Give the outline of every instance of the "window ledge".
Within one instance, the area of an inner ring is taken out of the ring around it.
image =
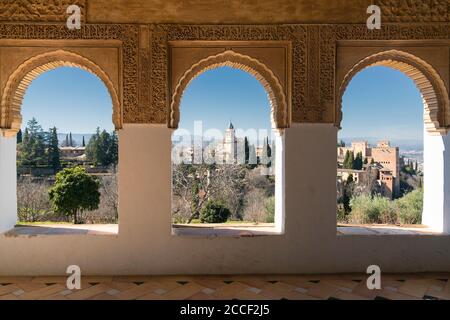
[[[36,224],[34,225],[17,225],[12,229],[3,234],[4,237],[32,237],[43,236],[66,235],[89,235],[112,236],[118,235],[118,224],[82,224],[78,225],[64,224]]]
[[[351,236],[356,235],[373,236],[396,235],[408,235],[412,236],[425,235],[429,236],[430,235],[441,236],[450,235],[445,233],[439,232],[428,227],[421,225],[407,225],[405,226],[387,225],[378,224],[374,225],[361,225],[343,224],[339,224],[337,228],[337,236]]]
[[[281,235],[284,234],[276,228],[274,224],[263,223],[258,225],[250,224],[203,224],[199,225],[185,224],[176,224],[172,225],[172,236],[191,237],[211,238],[226,237],[248,237],[271,236]]]

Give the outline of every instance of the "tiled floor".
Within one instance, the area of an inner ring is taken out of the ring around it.
[[[10,299],[17,300],[29,299],[60,300],[79,300],[88,299],[99,300],[135,299],[144,300],[148,299],[181,300],[185,299],[194,300],[217,299],[225,300],[234,299],[250,300],[287,299],[299,300],[320,299],[370,299],[391,299],[412,300],[441,299],[450,300],[450,273],[429,273],[425,274],[396,274],[382,275],[382,290],[368,290],[366,284],[367,274],[313,275],[286,275],[230,276],[145,276],[83,277],[81,290],[67,290],[65,277],[0,277],[0,300]]]

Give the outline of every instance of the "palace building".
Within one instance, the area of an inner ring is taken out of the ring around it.
[[[390,141],[384,140],[377,143],[376,147],[371,147],[367,141],[358,141],[352,142],[350,147],[338,147],[337,152],[338,162],[340,165],[338,168],[338,176],[345,178],[351,170],[349,169],[342,169],[342,165],[347,151],[353,152],[355,158],[358,153],[362,153],[363,161],[368,164],[364,170],[353,170],[353,176],[357,175],[357,176],[369,174],[367,168],[369,166],[373,169],[371,174],[376,173],[377,180],[381,187],[382,194],[387,197],[392,198],[399,194],[400,190],[400,179],[399,175],[400,171],[400,166],[399,147],[391,147]]]

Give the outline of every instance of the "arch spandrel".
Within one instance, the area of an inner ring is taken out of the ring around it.
[[[0,105],[0,129],[3,135],[8,137],[13,136],[19,131],[22,122],[21,111],[22,101],[27,88],[34,79],[45,72],[61,67],[76,67],[87,71],[93,74],[103,81],[108,90],[112,100],[113,110],[112,120],[117,130],[122,128],[122,107],[116,89],[107,73],[101,69],[98,65],[86,58],[75,53],[64,50],[55,50],[34,56],[22,63],[9,77],[3,90]]]
[[[180,117],[180,106],[183,93],[193,79],[202,73],[206,71],[221,67],[226,66],[242,70],[249,73],[257,79],[265,89],[268,95],[271,107],[272,123],[273,128],[281,129],[289,127],[290,123],[290,118],[289,105],[283,88],[279,80],[269,68],[259,61],[249,56],[238,53],[231,50],[227,50],[219,54],[210,56],[201,60],[190,67],[181,77],[177,82],[172,95],[169,109],[168,122],[169,128],[177,128]]]
[[[365,69],[374,66],[385,66],[402,72],[413,80],[422,95],[424,107],[424,117],[425,127],[428,132],[432,134],[447,134],[450,124],[450,108],[448,92],[444,82],[436,70],[429,64],[423,60],[411,54],[397,50],[390,50],[371,55],[361,60],[353,66],[345,76],[339,88],[338,95],[335,120],[336,126],[340,127],[342,119],[342,99],[348,85],[356,74]]]

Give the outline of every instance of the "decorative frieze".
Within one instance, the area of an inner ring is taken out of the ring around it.
[[[450,22],[450,0],[376,0],[374,4],[380,6],[382,14],[382,21],[400,23],[405,22],[409,23],[438,22]]]
[[[290,72],[291,96],[291,110],[290,119],[294,122],[317,122],[338,124],[338,105],[336,99],[335,77],[336,71],[336,47],[340,40],[449,40],[450,24],[446,23],[434,24],[383,24],[381,30],[370,30],[364,25],[228,25],[135,25],[113,24],[83,24],[81,30],[70,30],[63,24],[21,24],[5,23],[0,25],[0,39],[50,39],[67,40],[90,39],[113,39],[122,41],[122,90],[119,91],[121,96],[124,123],[169,123],[170,118],[169,79],[169,41],[188,40],[231,41],[287,41],[291,43],[292,68]]]
[[[66,11],[70,5],[77,5],[81,10],[81,17],[82,21],[85,21],[86,5],[86,0],[2,0],[0,3],[0,21],[16,22],[20,21],[35,22],[65,22],[69,16]]]

